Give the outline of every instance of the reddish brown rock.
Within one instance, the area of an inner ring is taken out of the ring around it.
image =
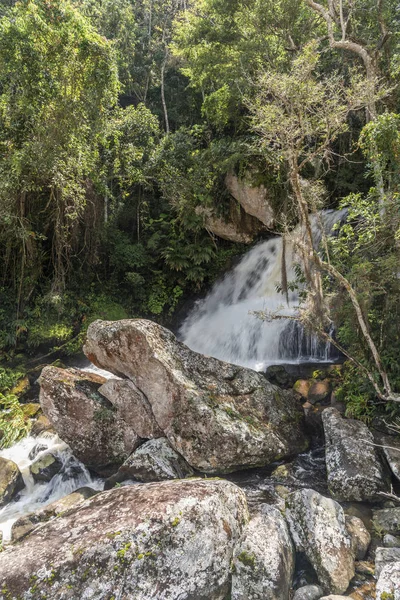
[[[113,322],[96,321],[90,325],[84,350],[88,358],[98,366],[119,375],[128,377],[147,398],[157,423],[173,448],[181,454],[192,467],[207,473],[224,473],[243,468],[267,465],[281,458],[303,450],[307,447],[303,426],[304,415],[292,392],[281,390],[267,381],[262,374],[195,353],[179,342],[171,332],[152,322],[138,319]]]
[[[40,379],[40,402],[44,413],[56,430],[58,434],[71,448],[76,457],[99,474],[111,476],[142,441],[132,427],[123,420],[116,409],[107,398],[100,393],[99,388],[107,381],[102,377],[77,370],[66,370],[53,367],[44,367]]]

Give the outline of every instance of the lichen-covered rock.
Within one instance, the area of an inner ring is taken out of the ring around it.
[[[188,464],[171,446],[166,438],[160,438],[155,440],[151,440],[145,443],[136,450],[124,463],[116,474],[110,479],[119,482],[129,479],[133,479],[142,482],[160,481],[176,479],[181,479],[194,475],[194,471]]]
[[[327,408],[322,414],[326,445],[326,460],[329,490],[334,498],[341,501],[356,501],[373,500],[379,492],[388,490],[388,481],[374,447],[374,438],[364,423],[355,420],[343,418],[335,408]]]
[[[118,488],[97,495],[87,500],[77,508],[37,528],[24,540],[0,554],[0,589],[6,598],[61,600],[128,598],[134,600],[222,600],[227,596],[230,586],[230,568],[234,547],[248,519],[248,512],[244,493],[236,486],[226,481],[180,480],[179,481],[137,485]]]
[[[383,543],[384,547],[389,548],[400,548],[400,538],[392,535],[390,534],[386,534],[383,538]]]
[[[400,507],[399,507],[377,510],[373,512],[373,519],[374,527],[379,530],[385,533],[391,534],[395,536],[400,535]]]
[[[6,504],[16,496],[16,494],[24,488],[24,484],[22,476],[17,465],[13,461],[0,457],[0,507]]]
[[[252,519],[245,529],[242,537],[235,550],[233,562],[232,588],[231,595],[232,600],[288,600],[294,571],[294,549],[286,523],[280,512],[275,508],[265,505],[259,514]]]
[[[24,537],[40,524],[48,521],[52,518],[57,516],[75,507],[85,500],[97,494],[97,492],[89,487],[85,487],[79,489],[72,493],[46,506],[37,512],[29,514],[20,518],[12,525],[11,534],[11,540],[14,542]]]
[[[349,516],[345,515],[345,521],[346,529],[350,536],[354,556],[357,561],[363,560],[367,553],[371,540],[371,536],[364,524],[362,520],[354,516]]]
[[[66,370],[50,366],[44,368],[40,377],[40,402],[44,413],[48,418],[63,441],[69,445],[77,458],[90,468],[102,475],[111,475],[136,448],[140,444],[141,440],[130,425],[121,418],[117,410],[106,397],[100,393],[99,389],[106,381],[103,377],[73,369]]]
[[[400,438],[397,436],[392,436],[376,433],[375,438],[378,445],[382,446],[383,452],[385,456],[390,468],[394,476],[400,481]]]
[[[151,406],[155,419],[174,449],[182,455],[192,467],[207,473],[224,473],[247,467],[267,465],[277,459],[303,450],[307,444],[303,431],[303,415],[291,392],[285,392],[269,383],[262,374],[195,353],[179,342],[171,332],[152,322],[138,319],[113,322],[96,321],[90,325],[84,350],[88,358],[97,365],[118,375],[125,375],[144,393]]]
[[[379,578],[380,574],[386,565],[393,563],[400,563],[400,548],[389,548],[379,547],[376,549],[375,562],[375,573],[377,578]]]
[[[386,565],[382,570],[379,577],[376,588],[376,600],[400,600],[400,562],[392,563]]]
[[[308,585],[300,588],[296,590],[293,596],[293,600],[318,600],[322,597],[324,593],[321,587],[317,585]]]
[[[59,473],[62,467],[62,461],[51,453],[46,453],[35,460],[30,467],[30,472],[32,476],[35,481],[48,482],[58,473]]]
[[[106,383],[99,388],[99,393],[106,397],[117,410],[120,418],[132,428],[140,438],[146,439],[150,439],[163,437],[163,433],[159,427],[155,419],[150,405],[147,399],[144,395],[131,381],[121,379],[117,380],[113,379],[109,379]]]
[[[354,575],[354,557],[351,545],[351,541],[346,529],[344,512],[340,505],[333,500],[325,497],[310,489],[295,491],[286,498],[286,515],[296,547],[299,552],[304,552],[316,571],[319,581],[325,592],[331,593],[342,593],[346,591],[350,581]]]

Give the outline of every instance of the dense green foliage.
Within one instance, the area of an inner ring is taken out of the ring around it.
[[[317,329],[331,320],[337,324],[337,340],[355,362],[342,383],[342,394],[350,398],[353,414],[370,414],[383,373],[388,375],[393,393],[400,393],[399,235],[400,101],[395,83],[400,73],[400,19],[396,0],[348,2],[331,2],[332,11],[325,14],[329,3],[290,0],[56,0],[2,0],[0,10],[0,358],[15,363],[28,355],[78,351],[87,326],[94,318],[118,318],[141,315],[167,322],[182,301],[211,283],[244,247],[211,236],[207,224],[210,214],[227,220],[234,202],[224,184],[227,173],[245,174],[268,187],[277,216],[277,228],[285,232],[318,208],[348,206],[349,221],[325,248],[320,264],[314,264],[306,275],[310,300],[323,296]],[[374,345],[365,337],[357,305]],[[380,354],[382,373],[374,355],[373,348]]]

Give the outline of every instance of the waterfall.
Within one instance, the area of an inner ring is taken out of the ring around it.
[[[331,345],[323,343],[314,336],[306,332],[297,322],[289,318],[297,315],[299,304],[299,296],[297,291],[289,291],[289,303],[277,289],[281,282],[282,240],[279,236],[260,243],[250,250],[241,260],[237,266],[215,285],[205,299],[197,302],[194,308],[182,325],[179,332],[180,339],[193,350],[232,363],[258,370],[264,370],[269,366],[275,364],[329,361],[331,357]],[[315,247],[319,245],[323,229],[330,234],[335,223],[342,222],[346,215],[346,211],[327,210],[312,218],[312,228]],[[295,280],[295,263],[294,240],[301,232],[297,228],[287,243],[286,256],[288,282]],[[266,322],[253,315],[258,311],[279,314],[281,318]]]
[[[55,434],[45,435],[38,437],[28,436],[13,446],[0,452],[0,456],[13,461],[19,468],[23,478],[25,486],[16,499],[6,504],[0,511],[0,532],[2,532],[4,541],[9,541],[11,537],[11,528],[15,521],[23,516],[39,510],[80,488],[86,486],[99,490],[103,488],[103,481],[97,478],[93,478],[85,466],[73,456],[69,446],[65,443]],[[53,477],[50,482],[35,482],[29,468],[34,461],[45,455],[49,452],[59,459],[62,465],[60,472]]]

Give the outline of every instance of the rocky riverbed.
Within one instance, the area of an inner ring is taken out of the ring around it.
[[[400,600],[400,505],[395,496],[400,476],[400,442],[384,427],[375,432],[360,422],[345,418],[326,381],[298,381],[293,389],[280,389],[260,373],[197,354],[178,342],[171,332],[147,320],[128,320],[116,322],[96,322],[90,326],[84,352],[95,365],[115,375],[110,379],[74,369],[44,368],[40,380],[40,402],[43,414],[34,424],[29,472],[34,481],[49,485],[66,470],[60,455],[45,448],[39,435],[59,436],[87,475],[84,488],[46,503],[33,513],[21,515],[11,527],[11,541],[0,554],[0,600],[34,599],[161,600],[316,600],[344,596],[359,600]],[[8,509],[20,501],[27,483],[16,464],[4,457],[0,459],[0,505]],[[103,481],[101,492],[89,483]]]

